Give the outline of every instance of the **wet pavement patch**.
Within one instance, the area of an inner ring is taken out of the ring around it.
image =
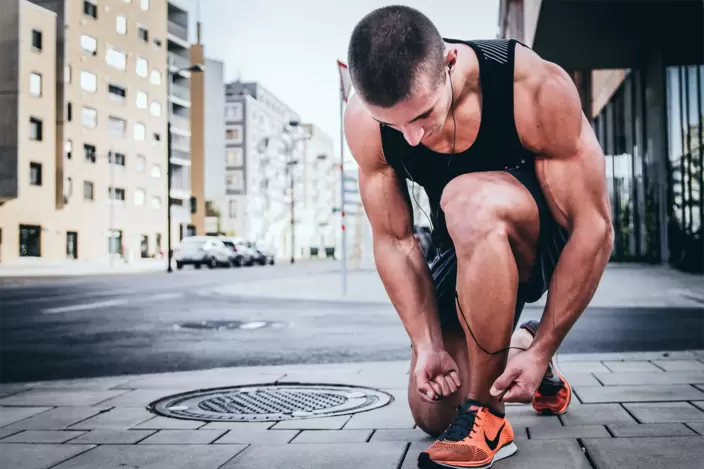
[[[216,330],[220,331],[225,330],[254,330],[264,328],[282,328],[287,327],[287,324],[279,322],[263,321],[232,321],[216,320],[210,321],[205,320],[199,321],[184,322],[173,326],[174,330],[184,329],[199,330]]]

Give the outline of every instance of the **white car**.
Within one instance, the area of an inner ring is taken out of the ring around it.
[[[231,267],[231,252],[222,241],[215,237],[207,236],[191,236],[183,239],[180,244],[175,250],[174,255],[177,269],[182,269],[184,265],[193,265],[197,269],[204,265],[212,269],[221,266]]]

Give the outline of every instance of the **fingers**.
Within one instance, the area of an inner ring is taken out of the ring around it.
[[[528,392],[520,386],[514,384],[507,389],[499,399],[502,402],[506,402],[521,403],[528,404],[532,402],[534,397],[533,393]]]
[[[506,370],[496,379],[494,383],[490,389],[490,394],[496,398],[510,387],[519,374],[518,370],[510,368],[506,368]]]
[[[417,389],[422,401],[429,403],[433,403],[436,401],[437,395],[427,380],[423,380],[417,379]]]

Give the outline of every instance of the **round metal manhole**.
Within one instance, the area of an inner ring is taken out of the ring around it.
[[[203,320],[201,321],[196,321],[180,323],[173,326],[174,330],[184,329],[205,330],[253,330],[263,328],[283,328],[287,326],[285,323],[266,321],[251,321],[247,322],[239,321],[219,321],[215,320],[213,321]]]
[[[221,421],[275,421],[347,415],[370,410],[385,406],[393,400],[392,396],[379,390],[359,387],[311,384],[281,384],[279,385],[259,385],[213,389],[180,394],[163,398],[150,404],[147,408],[152,412],[162,416],[183,419],[214,422]]]

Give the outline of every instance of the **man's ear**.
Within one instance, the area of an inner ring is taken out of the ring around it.
[[[457,61],[458,49],[454,48],[447,51],[445,59],[445,66],[449,67],[450,69],[454,67]]]

